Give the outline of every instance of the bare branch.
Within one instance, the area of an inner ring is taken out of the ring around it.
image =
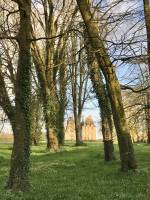
[[[137,90],[136,90],[133,88],[129,86],[123,85],[121,85],[121,89],[124,90],[130,90],[135,93],[139,93],[146,90],[150,88],[150,86],[148,86],[144,88]]]

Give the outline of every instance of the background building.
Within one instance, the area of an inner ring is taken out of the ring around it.
[[[86,120],[83,120],[81,125],[82,127],[82,139],[85,140],[95,140],[97,139],[96,134],[96,127],[93,120],[91,115],[89,115],[89,116],[84,119]],[[67,124],[65,128],[65,140],[74,140],[76,139],[75,130],[75,123],[73,118],[71,117],[67,120]]]

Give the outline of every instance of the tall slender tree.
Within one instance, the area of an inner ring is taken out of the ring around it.
[[[41,52],[37,42],[32,42],[32,52],[33,58],[37,73],[40,85],[41,91],[41,95],[43,103],[45,122],[46,126],[47,148],[48,149],[56,151],[59,149],[59,144],[63,144],[64,136],[64,117],[66,105],[66,84],[65,76],[66,70],[65,57],[65,53],[66,43],[69,35],[63,33],[71,28],[72,22],[71,24],[73,18],[76,13],[76,8],[73,7],[73,12],[71,12],[71,18],[68,13],[70,8],[72,5],[72,0],[65,8],[64,4],[60,4],[60,9],[57,14],[55,11],[55,1],[50,1],[44,0],[42,4],[44,12],[45,27],[44,31],[45,37],[45,45]],[[59,38],[55,37],[58,33],[63,34]],[[63,18],[62,17],[62,13],[66,12]],[[59,20],[63,22],[58,25]],[[43,49],[45,53],[43,54]],[[60,77],[57,79],[58,75]],[[42,19],[40,22],[42,23]]]
[[[6,85],[2,71],[2,60],[0,56],[0,105],[7,116],[10,122],[13,132],[15,132],[15,106],[13,106],[10,100],[9,95],[7,90]]]
[[[94,57],[94,52],[90,52],[90,48],[88,48],[88,62],[90,71],[90,75],[94,90],[95,91],[99,106],[101,115],[102,131],[104,147],[104,153],[105,161],[111,161],[115,158],[114,155],[113,136],[113,129],[111,109],[107,93],[100,69],[99,69],[97,61],[95,55]]]
[[[148,70],[147,74],[148,80],[150,75],[150,1],[148,0],[143,0],[144,6],[145,23],[146,27],[147,41],[147,47],[148,63]],[[146,107],[145,109],[146,113],[146,117],[147,133],[147,137],[148,137],[147,141],[150,145],[150,88],[149,88],[146,93]],[[149,85],[150,84],[150,80],[149,79],[148,81]]]
[[[77,0],[77,3],[79,7],[82,17],[86,27],[89,39],[89,41],[91,44],[92,48],[95,53],[99,66],[103,73],[106,81],[109,96],[111,104],[113,115],[114,122],[117,134],[119,147],[120,151],[121,165],[121,169],[124,171],[128,171],[128,170],[137,168],[136,160],[135,159],[133,146],[129,130],[127,124],[124,111],[121,94],[121,90],[120,85],[115,72],[115,68],[112,63],[110,59],[107,51],[104,45],[104,43],[99,33],[99,29],[98,24],[95,20],[92,13],[91,12],[91,5],[89,0]]]
[[[10,172],[7,184],[7,188],[14,190],[19,190],[24,191],[28,189],[30,185],[29,183],[29,179],[28,175],[29,171],[30,145],[30,137],[31,131],[30,126],[31,122],[30,117],[30,109],[31,83],[30,79],[31,63],[30,45],[31,43],[31,0],[21,1],[23,0],[13,0],[18,4],[20,17],[20,26],[18,34],[16,38],[18,42],[19,50],[19,54],[17,71],[16,80],[16,85],[15,92],[16,90],[15,103],[15,119],[14,138],[13,151],[12,149],[11,161]]]

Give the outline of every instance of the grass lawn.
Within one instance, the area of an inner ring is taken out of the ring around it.
[[[105,163],[103,159],[103,145],[98,143],[88,143],[87,146],[75,147],[71,144],[67,144],[61,152],[55,154],[46,152],[44,145],[36,147],[32,147],[31,162],[31,183],[32,187],[30,192],[25,194],[21,193],[17,194],[6,191],[4,187],[8,172],[10,155],[10,145],[0,144],[0,200],[50,200],[150,200],[150,145],[144,144],[135,144],[135,150],[139,167],[137,172],[133,172],[123,173],[119,171],[119,156],[116,152],[117,160],[110,163]]]

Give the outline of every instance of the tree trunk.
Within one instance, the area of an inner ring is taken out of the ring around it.
[[[76,146],[79,146],[83,144],[82,137],[82,131],[80,125],[76,125],[75,129],[76,135]]]
[[[65,111],[63,106],[62,105],[60,109],[59,107],[58,118],[57,124],[58,136],[58,140],[60,145],[64,145],[64,138],[65,134],[64,125],[64,117]]]
[[[91,43],[92,48],[95,53],[99,66],[103,73],[106,81],[109,96],[111,104],[113,115],[114,122],[117,134],[120,153],[121,163],[121,170],[126,171],[137,168],[137,165],[135,160],[133,146],[129,130],[127,124],[124,111],[121,94],[121,90],[119,82],[116,76],[115,69],[113,65],[112,64],[106,49],[102,40],[100,36],[99,31],[98,25],[93,18],[93,16],[90,10],[90,4],[88,0],[77,0],[78,5],[83,19],[86,27],[89,38],[89,42]]]
[[[59,148],[59,146],[57,134],[57,118],[56,120],[57,115],[55,114],[57,114],[57,110],[55,106],[55,102],[54,102],[52,97],[50,98],[49,99],[49,95],[46,99],[46,101],[44,103],[44,114],[46,126],[46,130],[47,146],[47,150],[48,150],[52,151],[57,152]]]
[[[150,144],[150,90],[149,88],[146,94],[146,109],[145,107],[146,111],[145,109],[146,115],[146,120],[147,134],[147,143]]]
[[[114,152],[113,138],[112,135],[112,129],[109,124],[108,120],[110,119],[106,117],[108,116],[102,114],[101,116],[102,118],[102,131],[103,137],[104,147],[105,161],[111,161],[115,159]]]
[[[105,159],[106,163],[108,160],[108,162],[114,160],[115,160],[115,158],[113,154],[114,150],[113,140],[112,142],[112,140],[104,140],[104,147]]]
[[[59,78],[58,76],[59,86],[59,93],[58,97],[59,107],[58,115],[57,119],[58,119],[57,123],[58,129],[58,137],[59,143],[60,145],[64,145],[65,132],[64,125],[65,110],[67,105],[66,88],[67,81],[66,78],[67,80],[66,73],[67,71],[66,66],[65,64],[61,64],[58,70],[59,74],[58,73]],[[64,59],[65,55],[63,51],[63,49],[60,54],[60,56],[56,63],[60,64],[59,63],[60,61]]]
[[[56,132],[54,128],[50,128],[49,124],[48,127],[46,124],[46,131],[47,145],[47,150],[54,152],[57,152],[59,148],[58,138],[57,137]]]
[[[14,190],[18,190],[25,191],[29,188],[29,179],[28,175],[29,171],[30,144],[30,132],[31,134],[30,126],[31,122],[30,117],[30,98],[31,94],[30,79],[31,64],[30,47],[31,24],[30,18],[31,12],[31,1],[29,0],[23,1],[23,3],[18,0],[19,9],[20,15],[20,30],[18,36],[19,52],[19,56],[17,72],[16,85],[16,96],[15,101],[16,105],[15,126],[14,141],[12,153],[11,158],[11,162],[9,178],[7,184],[7,188]]]
[[[49,130],[56,129],[56,117],[57,113],[55,112],[54,114],[55,109],[57,106],[57,102],[54,97],[55,97],[54,92],[54,88],[52,82],[48,85],[44,69],[44,64],[41,57],[39,56],[40,54],[38,47],[35,42],[32,45],[32,51],[33,59],[36,69],[40,86],[41,97],[43,104],[43,110],[45,122],[46,130],[47,148],[49,150],[56,151],[56,149],[58,150],[59,147],[58,142],[56,130],[51,131]],[[53,135],[53,136],[54,137],[51,137],[56,139],[51,141],[50,139],[50,135]],[[52,144],[55,142],[56,142],[56,144]],[[54,146],[54,150],[53,148]],[[53,134],[56,134],[54,135]],[[57,145],[57,148],[56,147]]]
[[[73,100],[73,110],[74,114],[75,126],[76,142],[77,147],[78,146],[83,144],[82,137],[81,122],[81,113],[80,115],[81,109],[79,112],[79,109],[77,101],[77,94],[76,85],[77,87],[76,81],[74,85]]]
[[[96,59],[93,53],[91,55],[90,48],[89,46],[87,49],[88,54],[88,58],[90,71],[90,75],[93,86],[94,89],[98,100],[99,107],[101,111],[102,129],[102,133],[103,137],[104,147],[105,161],[110,161],[114,159],[114,153],[113,140],[112,127],[111,110],[108,97],[107,98],[107,94],[104,83],[103,82],[101,73]]]
[[[41,102],[39,98],[38,99],[39,95],[39,91],[37,89],[36,94],[32,94],[31,101],[31,139],[32,145],[33,143],[36,147],[37,146],[40,140],[42,133],[42,111]]]
[[[2,71],[2,65],[1,56],[0,58],[0,105],[7,116],[10,122],[13,132],[14,134],[15,132],[15,106],[13,106],[9,97],[8,93],[4,79],[4,77]]]
[[[148,77],[147,75],[148,79],[150,75],[150,1],[148,0],[143,0],[144,7],[145,23],[146,27],[147,39],[147,46],[148,62]],[[150,143],[150,89],[148,89],[146,96],[146,119],[147,135],[147,142]]]
[[[75,126],[76,140],[76,146],[79,146],[83,144],[82,135],[81,121],[81,117],[80,116],[76,116],[75,119]]]
[[[33,138],[33,142],[34,146],[38,146],[38,142],[37,142],[36,138]]]

